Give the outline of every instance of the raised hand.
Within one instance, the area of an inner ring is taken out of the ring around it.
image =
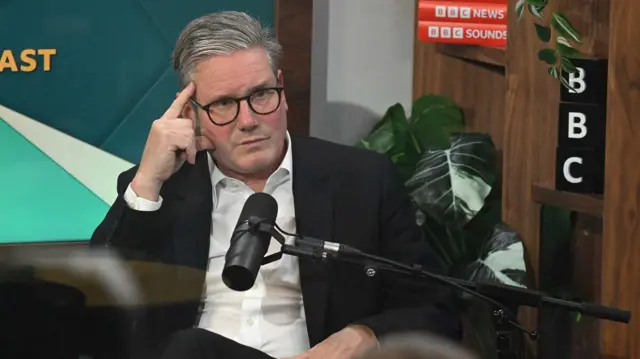
[[[204,137],[195,138],[194,123],[191,119],[181,117],[184,109],[195,92],[195,87],[193,83],[189,83],[179,94],[161,118],[154,121],[147,139],[139,168],[132,183],[132,188],[138,196],[153,201],[157,201],[162,184],[181,168],[185,161],[194,165],[197,151],[213,149],[215,147]]]

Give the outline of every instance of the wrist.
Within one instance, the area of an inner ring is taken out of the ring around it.
[[[151,201],[158,202],[160,194],[160,190],[162,186],[161,182],[150,178],[146,176],[142,173],[137,173],[131,183],[131,187],[138,197]]]

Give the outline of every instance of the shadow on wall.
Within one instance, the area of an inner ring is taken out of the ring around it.
[[[383,115],[379,114],[368,108],[358,104],[343,102],[328,102],[324,104],[321,118],[316,120],[315,127],[311,130],[314,136],[335,142],[347,145],[353,145],[362,138],[366,136]]]

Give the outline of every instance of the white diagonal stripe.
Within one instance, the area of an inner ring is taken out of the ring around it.
[[[0,104],[0,118],[2,119],[43,152],[109,205],[117,198],[116,183],[118,174],[132,167],[131,163],[46,125],[12,110]]]

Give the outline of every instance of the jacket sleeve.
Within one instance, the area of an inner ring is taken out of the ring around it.
[[[456,340],[461,339],[461,326],[457,312],[451,305],[452,290],[432,282],[417,282],[401,275],[382,272],[378,294],[381,312],[376,315],[364,318],[356,323],[369,327],[378,338],[394,332],[426,331]],[[430,247],[415,219],[415,209],[390,160],[385,157],[381,175],[382,181],[382,197],[380,209],[380,256],[410,265],[418,264],[432,273],[445,274],[440,261]]]
[[[171,226],[169,219],[170,205],[166,201],[157,211],[138,211],[130,208],[124,200],[124,194],[134,176],[136,168],[135,167],[120,174],[117,183],[117,197],[104,218],[94,231],[90,240],[90,247],[104,247],[115,249],[127,258],[145,260],[156,260],[162,258],[167,258],[168,253],[163,253],[171,247],[165,244],[170,240]]]

